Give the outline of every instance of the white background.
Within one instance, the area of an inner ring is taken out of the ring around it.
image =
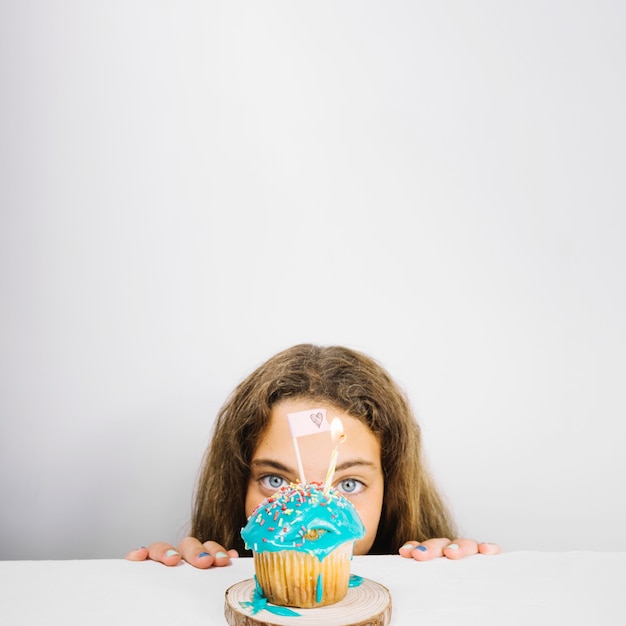
[[[154,540],[176,541],[185,534],[196,475],[215,413],[237,381],[275,352],[297,342],[340,343],[365,351],[384,364],[407,391],[422,426],[430,464],[465,536],[499,542],[508,550],[625,550],[625,282],[626,4],[610,0],[514,1],[254,2],[0,1],[0,559],[115,557]]]

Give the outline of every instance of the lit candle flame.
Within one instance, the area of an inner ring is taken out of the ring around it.
[[[344,432],[342,423],[339,418],[334,418],[331,423],[331,436],[333,443],[337,444],[339,443],[343,443],[347,437]]]

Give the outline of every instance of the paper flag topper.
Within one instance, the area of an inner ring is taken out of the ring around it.
[[[313,408],[309,410],[287,414],[291,434],[293,438],[301,437],[331,430],[330,424],[326,418],[326,409]]]

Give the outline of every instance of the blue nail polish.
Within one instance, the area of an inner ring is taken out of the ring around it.
[[[415,550],[418,550],[422,552],[426,552],[428,547],[421,545],[415,547]]]
[[[211,554],[205,551],[198,554],[199,559],[200,558],[203,558],[209,556],[211,556]]]

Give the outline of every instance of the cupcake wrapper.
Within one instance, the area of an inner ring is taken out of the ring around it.
[[[353,542],[346,542],[320,561],[316,556],[295,550],[284,550],[276,552],[267,551],[262,553],[254,553],[255,570],[258,582],[269,602],[276,605],[304,608],[312,608],[340,602],[346,595],[348,590]]]

